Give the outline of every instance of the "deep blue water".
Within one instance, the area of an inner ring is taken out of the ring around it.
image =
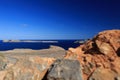
[[[77,43],[73,43],[77,40],[54,40],[59,42],[57,43],[48,43],[34,42],[4,42],[0,41],[0,51],[10,50],[18,48],[16,49],[20,48],[18,49],[22,48],[33,49],[37,50],[40,49],[44,49],[49,48],[50,44],[51,45],[59,46],[67,50],[69,47],[73,47],[74,48],[79,46],[81,44]]]

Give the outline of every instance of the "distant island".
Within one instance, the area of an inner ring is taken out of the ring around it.
[[[82,44],[91,39],[80,39],[82,40],[78,40],[73,43],[77,43]]]
[[[37,43],[35,42],[46,43],[58,43],[58,41],[50,40],[3,40],[1,41],[6,43],[9,42],[27,42],[30,43],[28,42],[32,43],[30,42]]]

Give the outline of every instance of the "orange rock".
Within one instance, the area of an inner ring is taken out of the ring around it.
[[[97,34],[99,35],[96,35],[93,39],[89,40],[85,43],[74,49],[70,48],[67,55],[66,55],[67,57],[66,58],[72,57],[73,55],[77,54],[76,57],[76,59],[81,63],[83,70],[82,68],[83,76],[84,80],[112,80],[116,79],[117,80],[118,77],[120,77],[120,57],[119,59],[120,53],[120,30],[106,30],[108,31],[104,31]],[[104,79],[103,77],[106,75],[106,76]],[[99,71],[98,69],[99,67]]]

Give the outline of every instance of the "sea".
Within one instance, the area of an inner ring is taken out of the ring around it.
[[[5,42],[2,40],[0,40],[0,51],[3,51],[17,49],[34,49],[32,50],[46,49],[50,47],[51,45],[58,46],[59,46],[65,49],[65,50],[69,50],[67,49],[71,47],[74,48],[75,48],[79,46],[80,44],[81,43],[76,43],[74,42],[79,40],[33,40],[35,41],[31,40],[22,40],[19,42]]]

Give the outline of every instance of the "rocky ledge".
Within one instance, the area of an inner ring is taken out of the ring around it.
[[[7,51],[1,51],[0,58],[0,80],[120,80],[120,30],[109,30],[98,33],[93,39],[87,41],[83,44],[76,48],[70,48],[68,49],[70,50],[66,51],[62,48],[56,46],[52,46],[48,49],[39,50],[23,49],[18,49]]]
[[[45,75],[50,67],[51,64],[57,59],[61,59],[65,56],[66,52],[63,48],[56,46],[50,46],[50,48],[48,49],[37,50],[25,49],[17,49],[6,51],[1,51],[0,54],[0,80],[42,80]]]

